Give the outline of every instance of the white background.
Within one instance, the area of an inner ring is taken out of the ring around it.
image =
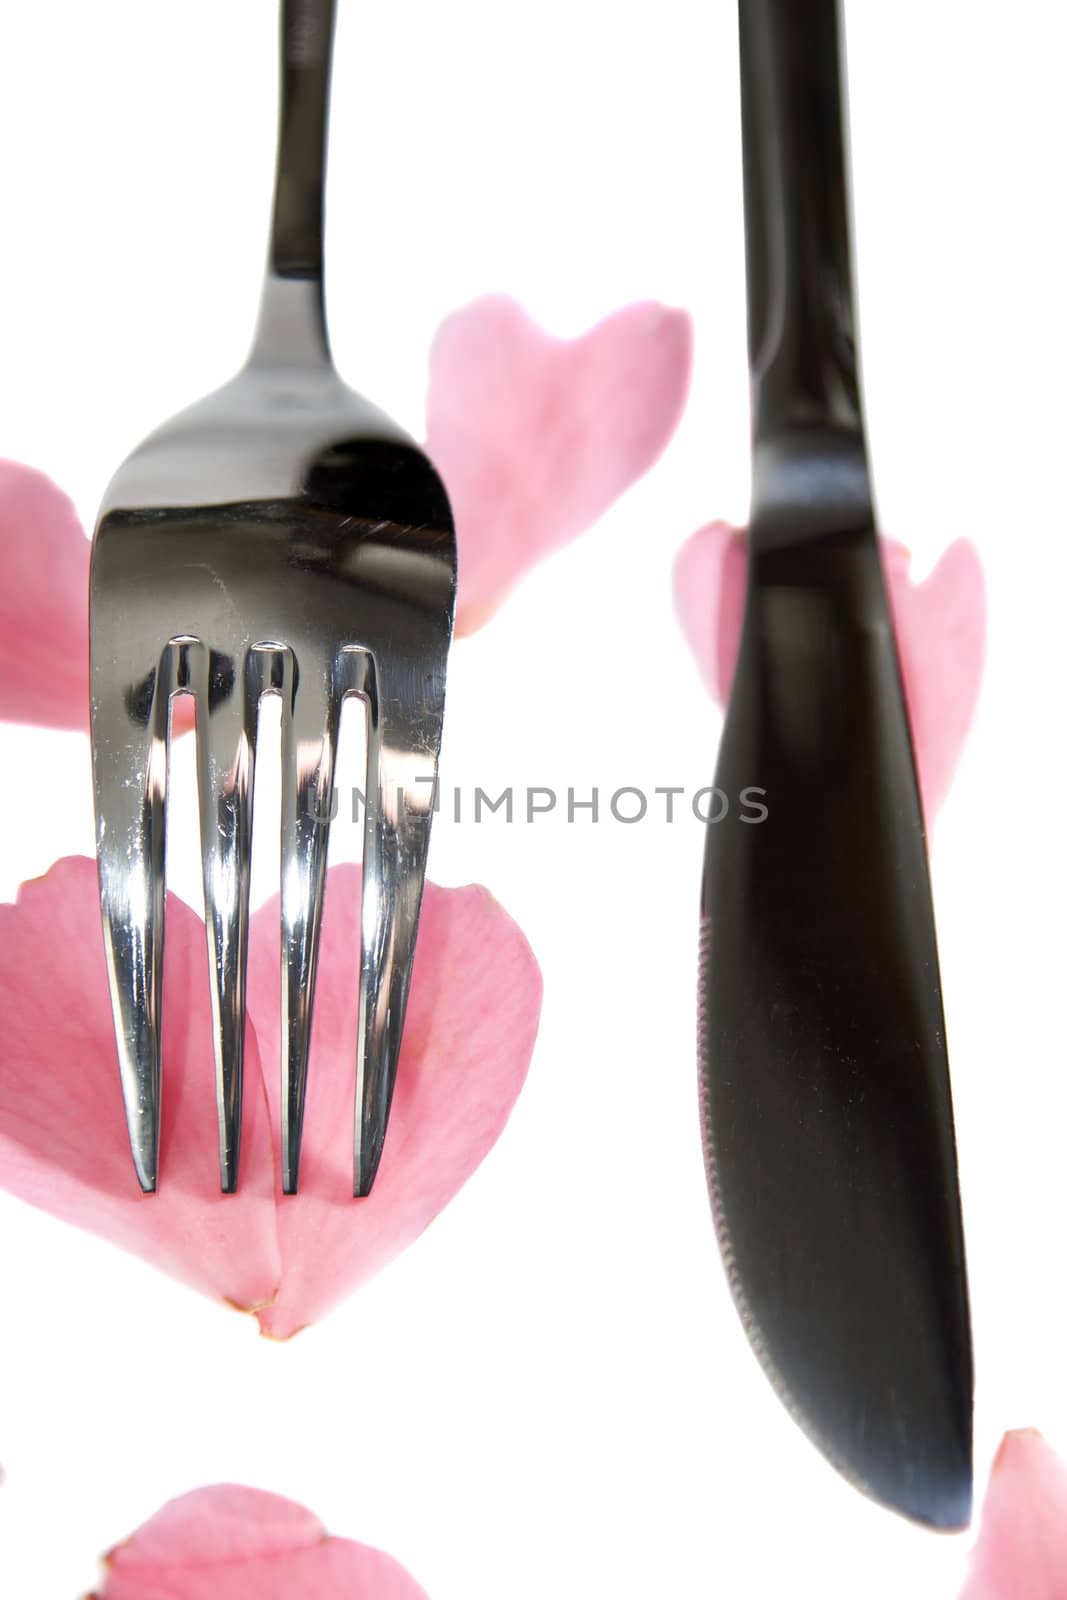
[[[530,936],[547,981],[543,1024],[527,1089],[497,1150],[417,1246],[329,1319],[283,1348],[258,1339],[254,1326],[102,1244],[7,1199],[0,1204],[0,1593],[23,1600],[63,1600],[92,1586],[96,1557],[176,1493],[219,1479],[261,1485],[308,1503],[335,1531],[388,1547],[438,1600],[808,1595],[875,1600],[956,1595],[970,1539],[927,1535],[868,1505],[825,1467],[774,1400],[737,1325],[714,1248],[697,1135],[694,1065],[695,917],[703,839],[697,823],[456,825],[441,817],[432,848],[437,881],[488,883]],[[659,786],[710,782],[719,723],[671,617],[670,565],[681,540],[714,514],[745,514],[747,429],[734,7],[730,0],[543,0],[525,7],[492,0],[344,0],[337,47],[330,198],[330,303],[335,352],[346,376],[418,432],[429,338],[442,315],[486,289],[513,292],[553,331],[574,334],[628,299],[650,296],[690,309],[697,327],[693,398],[669,455],[593,532],[536,572],[486,631],[454,651],[444,783]],[[934,869],[976,1320],[978,1489],[1004,1428],[1035,1423],[1067,1451],[1063,987],[1063,581],[1062,449],[1064,100],[1059,10],[1045,1],[903,0],[889,8],[852,1],[848,14],[864,373],[882,522],[926,566],[959,533],[978,542],[991,590],[987,675],[979,719],[935,838]],[[274,8],[254,0],[57,0],[39,7],[5,1],[0,38],[0,452],[48,469],[90,522],[111,469],[150,426],[226,377],[245,354],[263,249],[274,131]],[[91,840],[85,740],[3,729],[2,892]],[[196,896],[187,810],[175,887]]]

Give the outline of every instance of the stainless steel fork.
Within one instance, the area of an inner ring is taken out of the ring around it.
[[[143,1191],[156,1190],[159,1161],[165,814],[171,701],[181,693],[195,697],[203,877],[214,1026],[221,1188],[232,1193],[238,1181],[253,783],[259,703],[265,694],[281,696],[283,780],[281,861],[282,1161],[285,1193],[297,1188],[334,761],[342,699],[353,694],[366,702],[368,758],[355,1104],[354,1193],[369,1193],[381,1156],[398,1058],[423,885],[454,607],[456,542],[447,497],[430,461],[390,419],[340,381],[330,358],[323,298],[323,188],[334,0],[282,0],[281,113],[270,249],[258,325],[248,363],[232,381],[155,431],[122,465],[106,492],[93,543],[90,599],[92,735],[101,907],[122,1085],[134,1164]]]

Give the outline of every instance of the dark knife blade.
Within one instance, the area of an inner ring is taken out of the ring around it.
[[[870,493],[853,340],[837,18],[835,0],[740,0],[750,344],[753,384],[754,468],[748,594],[739,656],[721,744],[715,786],[733,802],[723,820],[709,824],[702,906],[700,1067],[705,1150],[714,1217],[733,1293],[752,1344],[785,1405],[832,1463],[874,1499],[927,1525],[957,1529],[970,1521],[973,1368],[951,1098],[924,825]],[[745,788],[759,788],[766,817],[735,802]]]

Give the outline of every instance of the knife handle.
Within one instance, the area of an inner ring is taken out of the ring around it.
[[[856,355],[843,117],[844,112],[837,0],[739,0],[739,11],[750,369],[752,378],[753,435],[755,446],[798,430],[829,430],[864,435]]]

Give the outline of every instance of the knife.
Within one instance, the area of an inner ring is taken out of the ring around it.
[[[955,1141],[925,834],[909,727],[877,541],[854,340],[841,64],[836,0],[739,0],[753,467],[748,586],[741,645],[718,758],[715,786],[729,798],[759,788],[762,800],[709,823],[702,898],[699,1053],[704,1144],[712,1211],[731,1288],[749,1339],[785,1406],[832,1465],[876,1501],[928,1526],[963,1528],[971,1515],[973,1367]]]

